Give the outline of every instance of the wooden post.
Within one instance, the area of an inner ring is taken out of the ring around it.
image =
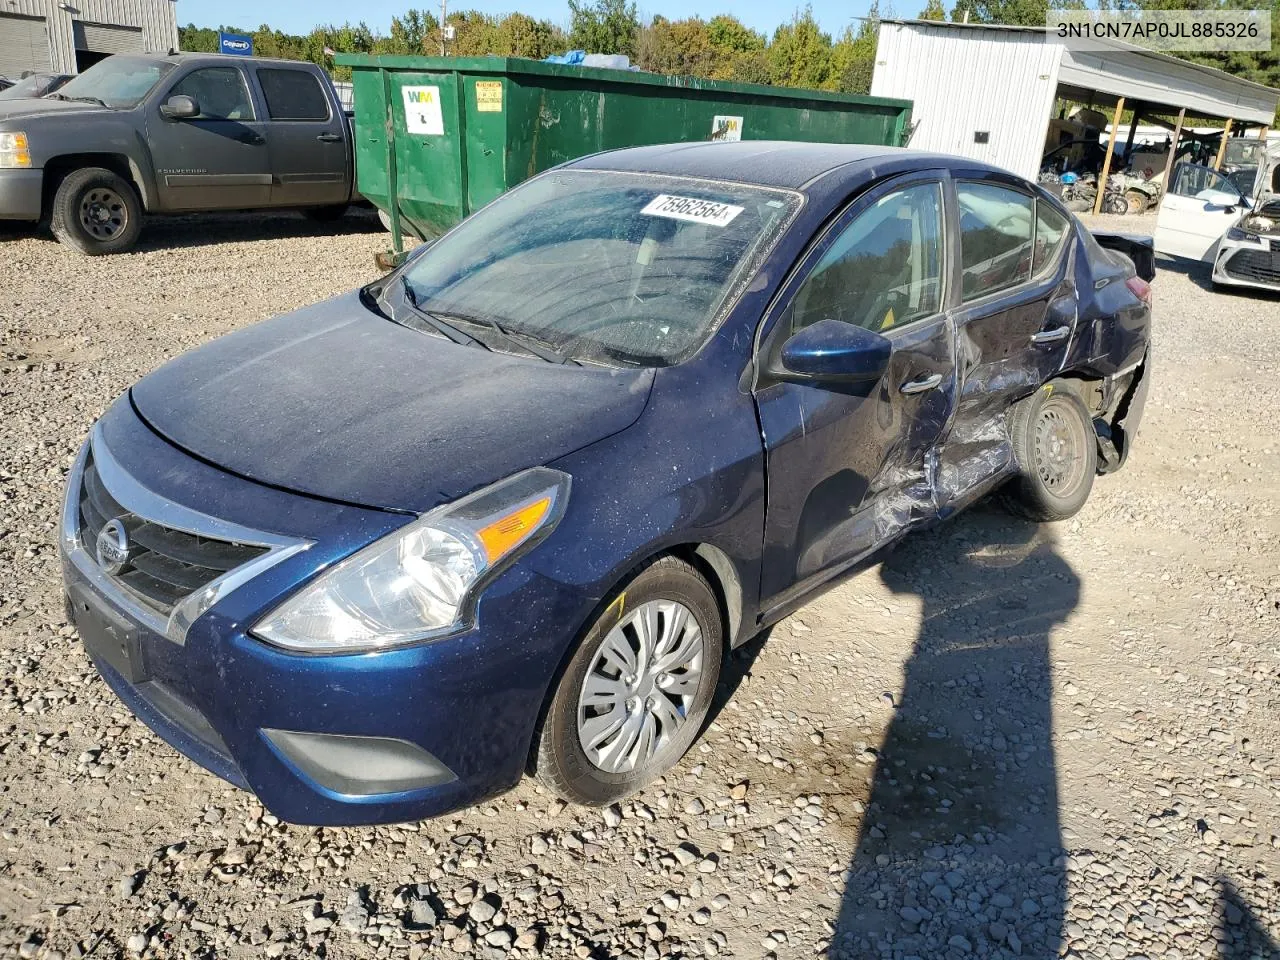
[[[1219,149],[1213,167],[1215,171],[1220,169],[1225,154],[1225,150],[1228,138],[1230,137],[1233,122],[1229,117],[1225,125]]]
[[[1136,130],[1139,123],[1140,113],[1142,105],[1138,103],[1135,107],[1132,121],[1130,126],[1125,149],[1125,155],[1126,159],[1131,155],[1133,143],[1136,135]]]
[[[1186,112],[1184,107],[1179,110],[1164,174],[1162,184],[1162,192],[1168,192],[1171,174],[1176,156],[1181,132]]]
[[[1103,166],[1097,180],[1097,192],[1093,212],[1097,216],[1101,211],[1106,183],[1108,178],[1118,129],[1126,98],[1122,96],[1117,99],[1116,106],[1111,127],[1112,134],[1109,138]]]

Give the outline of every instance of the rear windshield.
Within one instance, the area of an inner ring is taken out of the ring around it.
[[[171,62],[144,58],[116,55],[106,58],[77,76],[56,92],[60,98],[98,100],[113,108],[130,108],[136,106],[174,66]]]
[[[604,171],[562,171],[543,175],[519,187],[475,214],[441,239],[410,268],[405,277],[421,310],[450,318],[498,321],[505,329],[538,338],[577,359],[657,366],[673,364],[693,354],[708,336],[741,283],[745,282],[799,205],[799,196],[789,192],[704,180]]]

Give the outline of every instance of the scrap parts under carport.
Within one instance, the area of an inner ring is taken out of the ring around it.
[[[1162,181],[1167,188],[1185,121],[1194,118],[1226,123],[1214,166],[1220,167],[1230,132],[1256,128],[1264,139],[1280,102],[1280,91],[1207,67],[1118,41],[1108,41],[1097,50],[1070,49],[1045,28],[914,20],[888,19],[880,21],[872,95],[914,100],[912,147],[962,155],[1002,166],[1030,180],[1037,180],[1051,115],[1060,100],[1113,108],[1111,131],[1094,201],[1094,213],[1101,208],[1125,109],[1134,111],[1124,151],[1129,153],[1140,118],[1172,129],[1172,141]]]

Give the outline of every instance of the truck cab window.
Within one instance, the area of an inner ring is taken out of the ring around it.
[[[262,87],[271,121],[324,121],[330,118],[329,101],[315,76],[303,70],[262,68],[257,70],[258,80]]]
[[[200,108],[200,114],[194,119],[246,121],[254,119],[253,108],[242,76],[239,70],[233,67],[210,67],[196,70],[180,80],[169,92],[168,96],[186,95],[192,97]]]

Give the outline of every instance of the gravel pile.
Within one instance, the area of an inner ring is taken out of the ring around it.
[[[1280,450],[1271,412],[1280,407],[1280,300],[1210,292],[1206,272],[1163,270],[1156,281],[1156,373],[1139,448],[1123,473],[1100,480],[1083,514],[1060,526],[1031,527],[986,506],[906,543],[883,565],[842,584],[728,659],[721,705],[703,739],[669,777],[632,801],[600,811],[566,807],[528,782],[490,803],[438,821],[354,830],[283,825],[254,800],[187,762],[135,721],[97,677],[63,615],[55,540],[63,477],[92,420],[130,383],[169,357],[228,330],[353,287],[375,275],[371,258],[387,241],[368,218],[350,217],[341,235],[292,217],[233,217],[149,224],[137,254],[84,260],[30,234],[0,233],[0,955],[55,960],[71,957],[709,957],[970,958],[1276,958],[1280,948]],[[1131,232],[1150,219],[1116,221]]]

